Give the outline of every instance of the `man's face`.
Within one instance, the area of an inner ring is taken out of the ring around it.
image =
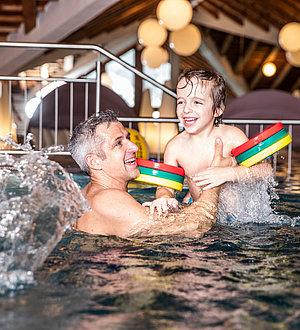
[[[125,180],[130,180],[135,178],[139,175],[139,171],[137,167],[136,158],[136,154],[138,147],[134,143],[129,140],[129,134],[120,122],[111,122],[108,128],[106,123],[102,124],[97,127],[96,133],[104,142],[98,147],[103,149],[102,150],[104,154],[102,161],[102,170],[107,174],[112,177],[117,179],[121,178]]]
[[[194,76],[188,84],[186,79],[182,78],[179,82],[177,86],[177,116],[187,132],[190,134],[196,134],[208,127],[212,127],[214,122],[213,106],[213,102],[211,93],[212,83],[208,81],[203,81],[199,80]]]

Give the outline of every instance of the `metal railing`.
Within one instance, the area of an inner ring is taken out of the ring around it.
[[[12,101],[12,97],[11,93],[12,89],[11,81],[62,81],[70,83],[70,103],[69,116],[70,114],[69,134],[72,133],[74,120],[73,97],[73,83],[85,83],[85,119],[88,115],[87,107],[88,89],[88,83],[96,83],[95,113],[99,113],[100,109],[100,94],[101,82],[100,59],[101,54],[116,62],[132,72],[155,86],[172,97],[176,98],[176,94],[171,90],[135,68],[101,47],[96,45],[61,44],[45,43],[5,42],[0,42],[0,49],[5,47],[12,48],[43,49],[62,49],[79,50],[94,51],[99,54],[99,58],[96,62],[96,79],[80,78],[74,78],[58,77],[45,79],[41,77],[30,77],[8,76],[0,75],[0,81],[8,81],[9,85],[9,110],[11,114]],[[300,125],[300,120],[248,120],[226,119],[224,123],[235,125],[242,125],[246,135],[249,136],[250,128],[254,125],[259,125],[259,131],[261,132],[265,126],[279,121],[288,126],[289,133],[292,134],[294,126]],[[151,118],[119,118],[123,123],[127,123],[131,128],[133,123],[154,123],[159,125],[159,132],[161,132],[161,126],[165,123],[179,123],[179,120],[175,118],[161,118],[157,119]],[[59,128],[58,122],[59,118],[58,107],[57,89],[54,89],[55,99],[54,112],[55,116],[54,131],[54,145],[57,145]],[[37,150],[40,150],[43,146],[43,112],[40,108],[39,117],[39,122],[38,133],[39,141]],[[291,143],[288,148],[287,175],[290,175],[292,168],[292,156],[293,148]],[[161,134],[158,134],[157,138],[158,148],[156,157],[159,161],[163,152],[161,145]],[[67,155],[70,153],[60,151],[59,155]],[[274,156],[274,167],[276,168],[277,159]],[[21,153],[17,151],[8,151],[11,153]],[[26,134],[24,130],[24,139]]]

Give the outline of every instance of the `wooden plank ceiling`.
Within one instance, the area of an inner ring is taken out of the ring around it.
[[[226,59],[235,75],[242,76],[250,90],[265,88],[275,88],[291,92],[300,87],[300,68],[289,65],[285,58],[285,53],[279,46],[242,36],[203,26],[197,20],[197,24],[201,29],[202,33],[213,41],[221,58]],[[191,0],[195,11],[203,11],[217,20],[223,14],[237,25],[242,27],[246,20],[267,33],[271,29],[281,29],[287,22],[300,21],[300,0],[295,0]],[[160,0],[122,0],[91,21],[83,27],[70,35],[61,42],[76,43],[92,39],[101,34],[108,33],[155,15],[156,7]],[[5,41],[8,34],[17,30],[18,26],[23,22],[27,33],[34,28],[37,14],[43,10],[47,2],[56,0],[1,0],[0,5],[0,39]],[[180,58],[180,69],[191,67],[210,66],[207,60],[198,53],[191,56]],[[267,59],[271,59],[277,67],[277,72],[273,77],[267,78],[261,75],[261,66]]]
[[[36,20],[38,13],[43,11],[46,4],[50,1],[59,1],[57,0],[1,0],[0,5],[0,40],[5,41],[9,33],[16,32],[22,22],[24,25],[24,29],[25,33],[30,32],[36,25]]]

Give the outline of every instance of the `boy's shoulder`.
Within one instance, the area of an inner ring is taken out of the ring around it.
[[[221,124],[218,128],[218,135],[222,137],[225,141],[232,144],[233,146],[241,144],[247,141],[248,139],[244,132],[240,129],[237,127],[230,125]]]
[[[225,134],[229,136],[245,136],[245,134],[242,130],[237,127],[230,125],[222,124],[218,126],[220,132],[222,132],[222,134]]]
[[[183,143],[186,141],[187,137],[187,135],[185,131],[182,132],[173,137],[168,143],[168,145],[172,146],[173,145]]]
[[[183,134],[186,132],[182,132],[175,136],[169,141],[168,142],[166,146],[166,150],[170,150],[172,149],[179,150],[180,148],[180,146],[184,146],[186,142],[186,134]]]

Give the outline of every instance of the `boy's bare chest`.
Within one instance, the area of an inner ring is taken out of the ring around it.
[[[186,146],[180,155],[178,161],[180,166],[184,168],[187,176],[189,176],[194,174],[209,167],[213,159],[214,153],[214,147],[210,143],[206,143],[202,145],[186,145]]]

